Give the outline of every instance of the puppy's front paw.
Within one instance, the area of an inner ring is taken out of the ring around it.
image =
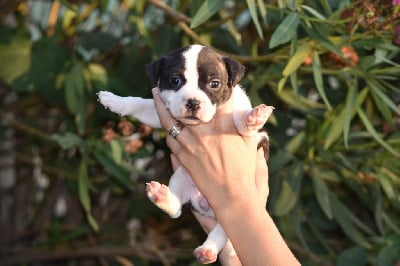
[[[104,107],[110,110],[115,113],[117,113],[121,115],[124,115],[124,104],[120,96],[118,96],[110,92],[106,91],[100,91],[97,95],[100,102]]]
[[[181,205],[179,199],[173,194],[171,192],[167,186],[156,181],[152,181],[146,184],[146,192],[149,199],[158,207],[164,211],[168,214],[173,218],[179,217],[181,213]]]
[[[261,105],[254,107],[250,112],[247,117],[246,124],[246,129],[250,131],[255,131],[261,129],[274,110],[274,107],[270,106],[266,106],[265,104],[261,104]]]
[[[193,253],[197,259],[197,260],[203,264],[209,264],[215,262],[217,259],[217,255],[218,253],[216,247],[211,245],[203,245],[195,249]]]

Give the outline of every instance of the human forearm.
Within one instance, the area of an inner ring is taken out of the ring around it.
[[[218,220],[224,228],[234,247],[243,265],[258,265],[262,266],[269,265],[300,265],[288,247],[270,216],[260,204],[251,203],[251,200],[245,203],[232,203],[231,207],[226,206],[225,208],[215,210]]]

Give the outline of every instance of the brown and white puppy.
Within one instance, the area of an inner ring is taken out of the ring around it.
[[[183,124],[191,125],[210,122],[215,114],[218,107],[232,97],[233,103],[233,116],[236,128],[241,135],[257,137],[259,141],[267,140],[267,134],[259,132],[273,111],[273,107],[262,105],[252,108],[250,101],[243,90],[238,84],[244,74],[245,69],[241,64],[229,58],[219,54],[210,48],[199,45],[192,45],[177,49],[151,63],[146,66],[146,72],[154,86],[159,86],[160,96],[173,116]],[[206,216],[214,216],[212,209],[193,183],[187,172],[183,167],[179,167],[170,179],[168,187],[155,181],[148,183],[146,190],[150,200],[173,218],[181,216],[181,209],[183,204],[190,202],[194,210]],[[152,127],[160,128],[161,125],[152,99],[145,99],[138,97],[120,97],[106,91],[98,92],[99,101],[112,111],[121,115],[129,115]],[[204,264],[213,262],[217,259],[217,255],[227,242],[228,238],[218,222],[215,227],[209,234],[205,242],[199,247],[195,249],[194,253],[198,260]]]

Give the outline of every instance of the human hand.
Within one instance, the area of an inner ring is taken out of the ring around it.
[[[255,177],[257,158],[257,142],[256,138],[242,136],[238,134],[234,125],[232,111],[232,102],[229,101],[219,108],[217,113],[211,122],[206,124],[192,125],[186,125],[176,139],[168,135],[167,138],[167,143],[171,150],[177,157],[180,162],[187,170],[191,176],[195,184],[207,199],[218,216],[219,210],[235,207],[231,204],[247,204],[254,201],[254,195],[258,195]],[[154,88],[153,92],[154,102],[162,125],[167,131],[178,122],[170,115],[168,110],[158,95],[158,88]]]

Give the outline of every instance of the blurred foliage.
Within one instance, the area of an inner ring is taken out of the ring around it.
[[[179,220],[172,220],[153,206],[144,195],[144,182],[154,178],[167,182],[171,169],[163,131],[155,131],[129,118],[118,117],[97,104],[96,92],[107,89],[121,95],[151,97],[150,84],[145,77],[144,64],[177,47],[193,43],[207,44],[246,64],[247,73],[242,83],[255,105],[262,102],[276,107],[274,116],[266,126],[271,138],[269,210],[291,248],[303,265],[399,265],[400,252],[400,72],[400,6],[397,0],[354,1],[344,0],[267,1],[189,0],[103,0],[17,1],[7,0],[0,3],[0,75],[1,115],[0,136],[0,200],[2,237],[0,241],[0,264],[51,265],[55,261],[79,265],[197,265],[191,254],[193,249],[205,236],[188,211]]]

